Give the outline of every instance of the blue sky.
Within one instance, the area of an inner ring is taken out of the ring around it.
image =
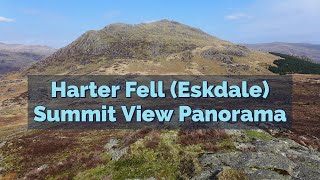
[[[100,29],[109,24],[115,22],[134,23],[150,22],[162,19],[169,19],[178,21],[193,26],[200,28],[209,33],[223,39],[238,43],[255,43],[281,41],[290,42],[297,42],[320,43],[320,38],[319,34],[320,30],[320,0],[226,0],[220,1],[206,0],[198,1],[176,0],[135,0],[101,1],[95,0],[86,1],[74,0],[58,0],[52,1],[28,0],[24,1],[18,0],[2,0],[0,3],[0,42],[10,43],[39,44],[47,45],[58,48],[67,45],[87,30]]]

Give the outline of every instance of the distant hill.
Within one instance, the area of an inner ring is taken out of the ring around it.
[[[281,59],[274,61],[274,65],[277,65],[275,66],[271,66],[270,65],[269,70],[275,73],[277,73],[281,75],[288,74],[297,74],[295,73],[302,74],[320,74],[320,64],[313,63],[313,62],[302,59],[298,57],[288,55],[279,53],[275,53],[271,52],[273,54],[282,58],[283,59]]]
[[[273,42],[275,43],[271,43],[251,44],[246,44],[244,45],[252,49],[257,50],[268,52],[274,52],[296,56],[306,59],[310,59],[314,61],[315,62],[320,63],[320,45],[303,43],[289,43],[277,42]]]
[[[252,51],[245,47],[240,45],[236,45],[208,34],[199,29],[185,25],[175,21],[165,20],[161,20],[152,23],[130,24],[118,23],[109,25],[100,30],[92,30],[85,33],[69,45],[59,50],[44,60],[37,63],[22,73],[25,74],[221,74],[270,74],[267,68],[277,58],[267,53]]]
[[[8,44],[0,43],[0,75],[3,74],[14,71],[18,71],[19,70],[23,67],[25,67],[35,62],[47,57],[52,54],[56,50],[54,49],[46,46],[32,45],[12,44]]]

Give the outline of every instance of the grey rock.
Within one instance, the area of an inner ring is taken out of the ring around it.
[[[7,141],[4,141],[0,143],[0,148],[3,148],[5,146],[6,142]]]
[[[104,146],[104,149],[108,150],[108,151],[112,149],[117,148],[119,141],[116,139],[110,139],[108,143]]]
[[[241,170],[251,179],[319,179],[320,175],[320,153],[309,149],[300,145],[292,140],[286,139],[276,139],[272,140],[257,140],[250,143],[234,143],[238,149],[249,147],[254,147],[256,151],[254,152],[249,151],[220,153],[210,154],[211,153],[203,154],[199,159],[200,163],[205,170],[198,176],[193,178],[204,179],[209,179],[209,172],[221,168],[231,168]]]
[[[112,159],[113,161],[117,161],[128,152],[128,147],[124,147],[126,148],[119,149],[115,149],[110,151],[111,155],[112,155]]]
[[[117,161],[128,152],[128,147],[120,148],[119,147],[119,141],[116,139],[110,139],[108,143],[104,146],[104,149],[108,151],[108,153],[110,153],[112,157],[113,162],[114,161]]]
[[[37,169],[38,172],[40,172],[48,168],[49,166],[46,164],[43,165],[38,168]]]
[[[194,177],[190,179],[192,180],[210,180],[217,179],[217,175],[222,171],[222,168],[219,167],[215,169],[209,169],[204,171],[199,175],[198,175]]]
[[[290,176],[293,170],[296,166],[296,164],[292,162],[288,159],[284,158],[280,155],[276,155],[267,153],[248,153],[234,152],[232,153],[221,153],[208,155],[204,155],[200,161],[204,167],[210,167],[214,169],[225,166],[230,167],[236,169],[243,170],[250,177],[258,177],[259,173],[269,174],[271,176],[268,178],[276,179],[280,176]],[[284,172],[285,175],[279,174],[277,171]]]
[[[0,167],[0,174],[2,174],[5,170],[5,168],[4,167]]]
[[[223,62],[227,64],[232,64],[233,62],[233,57],[226,55],[213,48],[209,48],[209,49],[203,51],[203,52],[199,55],[205,59],[212,60],[218,60]]]
[[[256,151],[256,147],[250,143],[235,143],[235,147],[239,150],[245,152],[249,152]]]
[[[292,178],[290,176],[286,176],[279,174],[276,172],[268,170],[260,169],[259,169],[255,171],[249,171],[247,174],[247,175],[249,178],[250,179],[279,179],[283,180],[290,179]]]
[[[223,52],[224,54],[234,56],[240,57],[244,57],[248,55],[250,51],[250,50],[243,46],[236,45],[238,46],[234,47],[230,46],[226,48]]]

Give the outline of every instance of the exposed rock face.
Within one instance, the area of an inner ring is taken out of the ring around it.
[[[201,52],[200,56],[206,59],[213,60],[218,60],[224,62],[222,63],[231,64],[233,63],[233,57],[244,57],[248,55],[249,55],[250,52],[246,47],[238,45],[232,45],[234,46],[226,45],[228,46],[224,46],[217,48],[218,47],[213,47],[207,48]]]
[[[210,154],[205,154],[200,157],[200,163],[206,169],[199,175],[193,179],[211,179],[212,176],[215,177],[225,169],[232,168],[241,170],[251,179],[318,179],[320,176],[320,153],[310,150],[307,148],[302,146],[291,140],[285,140],[275,139],[277,140],[266,141],[260,140],[254,141],[252,144],[246,145],[255,148],[254,152],[246,151],[248,152],[233,152]],[[237,148],[243,148],[244,144],[241,147],[237,146]]]
[[[211,60],[218,60],[223,62],[227,64],[232,64],[233,62],[233,57],[226,55],[222,53],[217,50],[211,48],[209,49],[208,49],[202,52],[201,55],[203,58]]]

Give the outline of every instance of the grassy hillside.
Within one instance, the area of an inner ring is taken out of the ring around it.
[[[271,54],[282,57],[284,59],[279,59],[273,62],[277,66],[271,66],[270,65],[269,70],[275,73],[281,74],[293,74],[297,73],[302,74],[320,74],[320,64],[318,64],[302,59],[298,57],[288,55],[279,53],[271,53]]]

